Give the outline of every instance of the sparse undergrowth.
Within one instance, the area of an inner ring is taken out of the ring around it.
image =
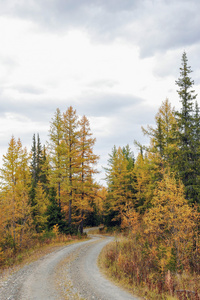
[[[29,263],[38,259],[42,256],[53,251],[58,247],[71,243],[77,242],[81,239],[85,239],[88,237],[85,235],[68,235],[62,234],[55,232],[46,232],[39,234],[35,235],[32,239],[28,240],[26,246],[17,249],[9,248],[1,253],[0,251],[0,274],[7,269],[12,268],[17,268],[17,266],[22,264]]]
[[[181,273],[168,271],[164,273],[159,273],[153,268],[153,264],[150,264],[144,257],[145,249],[141,249],[139,244],[135,244],[132,240],[124,237],[118,237],[115,242],[108,245],[103,249],[99,258],[99,265],[104,274],[109,277],[120,285],[126,288],[134,294],[148,300],[165,299],[170,300],[177,299],[184,300],[189,299],[200,300],[200,276],[195,274],[191,274],[185,271]]]

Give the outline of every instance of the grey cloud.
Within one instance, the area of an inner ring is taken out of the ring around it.
[[[130,2],[129,0],[117,0],[113,1],[88,0],[81,1],[83,0],[55,0],[51,1],[47,0],[43,0],[39,1],[35,0],[24,0],[18,1],[12,0],[8,0],[1,4],[1,14],[7,14],[14,15],[26,18],[35,19],[44,23],[48,23],[50,26],[52,25],[56,26],[68,24],[76,25],[80,24],[85,25],[89,24],[91,21],[95,21],[93,17],[102,17],[102,14],[110,13],[115,14],[124,12],[129,11],[138,5],[139,0]],[[88,16],[90,18],[88,21]]]
[[[63,99],[49,99],[43,95],[37,94],[32,96],[25,100],[25,98],[21,99],[9,99],[2,96],[0,98],[0,115],[4,114],[7,112],[12,112],[23,115],[27,117],[32,121],[36,120],[37,121],[43,120],[46,121],[50,121],[53,116],[58,106],[62,112],[66,111],[69,106],[73,106],[73,108],[77,110],[77,114],[81,115],[85,115],[88,117],[111,117],[117,115],[129,115],[129,112],[133,110],[138,111],[138,114],[142,114],[144,110],[140,108],[144,102],[143,98],[136,97],[132,95],[116,94],[112,93],[100,93],[98,94],[89,94],[76,99],[69,98]],[[139,118],[136,114],[135,119]]]
[[[111,122],[109,130],[111,135],[105,135],[98,137],[99,143],[106,146],[108,149],[107,145],[125,146],[127,143],[131,145],[135,139],[141,141],[145,141],[142,133],[141,126],[147,126],[147,124],[151,125],[155,124],[155,116],[158,110],[158,108],[147,105],[143,102],[141,102],[126,107],[122,110],[117,112],[109,118]],[[98,118],[97,121],[98,123]]]
[[[108,154],[110,154],[114,145],[123,147],[129,144],[133,152],[135,157],[136,157],[138,153],[138,149],[134,145],[134,140],[138,141],[143,145],[149,145],[149,137],[142,135],[141,125],[144,125],[145,128],[147,124],[152,125],[155,123],[154,118],[155,120],[155,115],[157,111],[156,109],[143,103],[139,104],[138,104],[126,110],[121,114],[116,114],[112,119],[112,123],[110,129],[109,127],[110,132],[109,136],[97,136],[97,139],[95,149],[98,155],[101,155],[101,159],[100,163],[105,167],[109,158]],[[103,173],[99,175],[99,179],[105,178],[105,174]]]
[[[138,104],[143,102],[143,99],[131,95],[113,94],[109,93],[107,94],[91,95],[85,96],[80,99],[76,102],[76,104],[78,108],[78,112],[90,116],[111,116],[116,114],[119,113],[121,114],[126,107],[130,107]]]
[[[199,31],[200,21],[197,12],[200,7],[200,3],[196,0],[189,1],[167,1],[169,2],[161,1],[152,1],[152,4],[144,8],[144,12],[141,16],[139,23],[140,27],[139,28],[136,26],[130,33],[134,33],[136,39],[140,46],[141,54],[142,57],[153,55],[157,52],[164,51],[171,49],[174,49],[182,47],[186,47],[195,43],[199,42]],[[138,19],[135,23],[137,26]],[[150,3],[151,1],[147,2]]]
[[[9,14],[17,16],[21,18],[31,19],[39,23],[47,30],[64,30],[75,27],[85,28],[90,34],[93,40],[98,42],[99,40],[109,42],[116,38],[125,39],[130,42],[139,45],[141,56],[144,57],[151,56],[156,52],[188,46],[198,42],[199,38],[200,19],[198,13],[200,9],[200,4],[199,0],[184,1],[182,0],[173,1],[171,0],[167,1],[163,0],[159,1],[153,0],[140,1],[116,0],[104,1],[96,0],[88,0],[84,1],[80,0],[64,0],[50,1],[46,0],[40,1],[22,0],[20,1],[8,0],[0,4],[1,14]]]
[[[174,76],[173,89],[177,89],[176,85],[175,84],[175,79],[178,79],[180,75],[181,59],[184,50],[186,50],[187,49],[182,49],[182,50],[163,54],[164,53],[155,56],[155,65],[153,71],[154,75],[160,77]],[[191,67],[192,72],[191,77],[194,81],[195,86],[196,85],[200,84],[200,65],[199,56],[200,46],[197,45],[197,46],[187,51],[188,65],[188,66],[192,66]]]
[[[55,103],[51,103],[48,99],[36,99],[28,100],[12,99],[12,100],[7,98],[1,97],[0,100],[0,114],[1,116],[6,114],[7,113],[14,113],[23,116],[27,117],[31,121],[29,122],[36,121],[49,121],[51,117],[53,112],[55,111],[57,107]],[[26,123],[27,119],[23,121]]]
[[[154,67],[153,72],[154,75],[160,77],[175,76],[173,77],[177,78],[179,74],[179,69],[181,65],[181,60],[182,52],[178,53],[174,52],[169,53],[171,54],[165,53],[167,54],[160,54],[155,56],[155,63]]]
[[[17,66],[18,68],[18,62],[12,57],[5,55],[0,55],[0,63],[1,69],[0,78],[1,92],[3,89],[5,84],[7,84],[7,79],[15,70]]]
[[[188,61],[188,65],[191,66],[191,70],[193,71],[191,75],[191,76],[194,81],[195,85],[200,84],[200,62],[199,58],[200,48],[200,43],[197,47],[193,48],[188,52],[187,51]]]
[[[10,68],[8,69],[16,67],[18,64],[16,60],[9,56],[2,56],[1,55],[0,60],[1,65],[8,67]]]
[[[15,86],[14,89],[18,91],[19,93],[23,94],[27,94],[40,95],[44,93],[44,89],[40,88],[41,87],[37,87],[30,85],[17,85],[19,86]]]

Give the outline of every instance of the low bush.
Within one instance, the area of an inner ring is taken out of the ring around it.
[[[191,299],[200,300],[199,293],[200,295],[200,275],[185,270],[181,272],[175,271],[170,271],[170,269],[162,271],[159,267],[158,256],[157,256],[159,249],[152,249],[148,243],[143,237],[138,236],[133,239],[133,235],[131,238],[121,238],[110,244],[102,251],[100,258],[100,264],[106,273],[118,282],[121,282],[123,286],[125,286],[132,292],[148,299]]]
[[[78,235],[69,235],[71,234],[66,235],[58,232],[55,226],[52,231],[45,231],[41,233],[35,233],[26,238],[21,246],[17,244],[13,245],[11,238],[5,239],[5,243],[2,243],[2,245],[0,245],[0,265],[1,269],[8,267],[15,265],[13,264],[21,263],[25,257],[28,257],[30,253],[36,249],[41,249],[47,246],[53,246],[60,245],[74,241],[86,238],[85,234],[84,236]]]

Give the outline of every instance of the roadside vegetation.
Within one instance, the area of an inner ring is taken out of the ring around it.
[[[0,252],[0,274],[7,270],[11,270],[16,269],[18,265],[22,265],[26,263],[29,263],[38,259],[48,253],[52,252],[57,248],[69,244],[79,242],[88,238],[86,234],[81,235],[79,234],[74,235],[59,233],[57,225],[56,227],[55,225],[52,231],[45,232],[45,231],[39,234],[34,234],[26,239],[26,244],[23,245],[23,247],[14,249],[12,246],[8,247],[3,251]]]
[[[149,146],[143,146],[139,142],[135,142],[139,150],[136,160],[128,145],[122,148],[114,146],[108,162],[106,174],[108,189],[107,188],[105,226],[118,226],[124,238],[117,238],[116,242],[110,245],[102,252],[101,261],[104,271],[117,281],[121,282],[122,286],[128,286],[130,290],[146,299],[200,299],[200,240],[199,235],[200,219],[200,118],[197,97],[193,88],[194,82],[190,77],[191,69],[188,65],[187,55],[184,51],[181,62],[180,76],[176,83],[181,104],[180,110],[176,111],[171,105],[168,99],[163,102],[155,118],[155,125],[142,128],[144,134],[150,137]]]
[[[133,208],[128,208],[124,213],[121,232],[116,233],[116,241],[110,244],[102,251],[99,264],[104,273],[122,286],[125,287],[134,294],[149,299],[200,299],[200,260],[199,241],[198,236],[199,232],[197,226],[199,222],[196,210],[192,210],[185,201],[179,201],[173,205],[171,212],[167,207],[164,213],[163,208],[152,207],[142,218]],[[172,192],[168,187],[165,193],[170,194]],[[177,221],[176,213],[180,216]],[[161,190],[163,193],[163,188],[161,183]],[[168,181],[168,177],[163,180]]]

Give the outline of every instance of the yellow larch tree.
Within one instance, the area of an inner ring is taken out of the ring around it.
[[[60,208],[61,206],[62,198],[61,200],[62,191],[64,188],[64,152],[63,131],[63,125],[62,116],[59,108],[58,110],[58,107],[54,115],[54,118],[51,120],[49,133],[50,141],[48,145],[49,157],[49,161],[51,168],[51,172],[49,172],[49,178],[48,178],[51,186],[55,187],[57,194],[57,200]]]
[[[22,245],[25,232],[29,230],[30,226],[28,226],[31,221],[31,208],[29,202],[30,177],[29,164],[29,156],[25,147],[23,150],[20,139],[16,142],[15,138],[12,135],[9,145],[8,149],[7,154],[3,156],[3,167],[1,170],[1,183],[2,187],[1,196],[1,204],[3,208],[6,213],[6,221],[4,217],[5,230],[5,235],[10,237],[13,242],[13,247],[20,246]]]
[[[124,208],[122,215],[122,220],[121,227],[129,230],[129,233],[132,235],[136,233],[139,227],[140,221],[140,216],[138,212],[135,209],[132,203],[127,203]]]
[[[176,182],[175,176],[168,171],[166,171],[162,180],[163,181],[158,182],[154,194],[152,201],[152,207],[145,213],[144,220],[146,227],[146,233],[151,244],[156,244],[158,250],[157,253],[161,271],[164,272],[169,266],[174,259],[177,268],[185,267],[189,265],[189,259],[193,246],[194,231],[196,224],[195,220],[196,214],[193,208],[189,206],[187,201],[184,196],[184,186],[180,181]]]
[[[171,104],[167,98],[162,104],[157,113],[155,119],[156,126],[155,128],[151,126],[147,126],[147,129],[141,127],[144,134],[150,136],[150,146],[147,151],[153,153],[158,153],[160,157],[160,161],[158,161],[158,165],[166,167],[167,166],[171,168],[175,171],[177,163],[176,161],[177,159],[178,144],[177,143],[177,135],[178,125],[175,116],[175,109],[171,107]]]
[[[136,194],[135,192],[136,201],[135,208],[136,208],[138,212],[142,213],[151,205],[151,201],[153,194],[153,189],[152,174],[150,170],[150,164],[149,160],[145,154],[143,157],[143,153],[139,153],[135,163],[134,169],[135,181],[135,186]]]
[[[92,198],[94,198],[95,185],[93,175],[97,173],[95,166],[99,158],[98,156],[94,154],[93,149],[96,139],[92,137],[89,121],[84,115],[79,122],[80,129],[79,138],[79,148],[78,161],[78,165],[77,190],[78,194],[76,200],[76,213],[78,217],[80,226],[80,232],[83,233],[83,223],[85,216],[86,212],[91,209],[90,202]]]
[[[175,116],[175,112],[167,98],[162,104],[155,118],[155,122],[156,124],[155,128],[152,126],[147,126],[147,129],[141,127],[144,134],[150,136],[150,143],[149,147],[145,147],[145,153],[140,153],[137,158],[134,170],[136,178],[136,188],[137,208],[140,212],[144,212],[147,208],[151,206],[151,202],[153,195],[154,190],[156,186],[157,182],[161,181],[166,167],[172,169],[170,170],[176,171],[176,161],[178,148],[176,136],[177,134],[177,124]]]
[[[78,161],[79,149],[79,136],[78,121],[78,117],[76,112],[71,105],[63,115],[63,128],[64,150],[64,170],[63,170],[65,178],[65,206],[67,206],[68,214],[68,221],[70,226],[72,219],[72,208],[73,200],[75,196],[75,192],[77,188],[77,177],[79,165]]]
[[[109,168],[106,169],[106,178],[108,186],[108,200],[107,207],[113,216],[112,220],[118,222],[120,225],[121,221],[122,213],[127,203],[133,203],[135,199],[133,189],[134,191],[134,175],[133,170],[128,168],[129,162],[124,153],[121,147],[117,148],[119,149],[113,148],[113,154],[109,161]]]
[[[95,197],[95,202],[97,209],[98,214],[101,218],[101,223],[103,220],[103,219],[105,212],[105,207],[107,195],[108,191],[107,193],[107,188],[103,186],[101,186],[97,191],[97,193]]]

